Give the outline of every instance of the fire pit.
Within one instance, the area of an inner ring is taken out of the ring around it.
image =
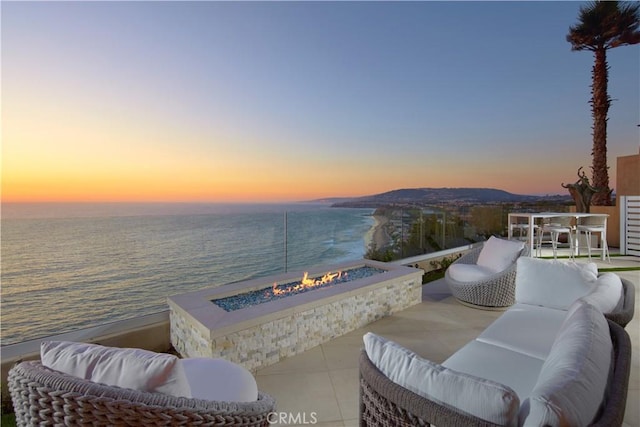
[[[421,284],[422,270],[367,260],[363,260],[305,273],[295,272],[197,291],[169,297],[172,345],[185,357],[220,357],[243,365],[249,369],[255,369],[275,363],[282,359],[302,352],[386,316],[421,302]]]
[[[228,312],[286,297],[314,290],[338,285],[350,281],[368,277],[386,271],[376,268],[365,266],[346,271],[330,272],[318,278],[309,278],[309,273],[305,272],[303,278],[299,281],[282,284],[274,283],[271,287],[213,300],[211,301]]]

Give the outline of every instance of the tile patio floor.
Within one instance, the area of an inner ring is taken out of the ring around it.
[[[316,419],[315,426],[358,426],[358,360],[363,334],[370,331],[395,341],[432,361],[440,363],[476,336],[495,319],[500,316],[501,312],[480,310],[466,307],[456,302],[443,280],[439,280],[423,286],[423,302],[397,314],[387,317],[293,357],[257,371],[256,376],[259,389],[273,396],[277,401],[278,411],[299,414],[299,424],[287,425],[309,425]],[[636,309],[636,315],[626,329],[631,338],[633,349],[631,372],[624,427],[640,427],[640,315]],[[600,267],[640,266],[640,257],[613,257],[611,264],[597,260]],[[640,270],[616,273],[633,282],[636,288],[636,307],[640,306]],[[589,259],[579,258],[577,262],[585,262]]]

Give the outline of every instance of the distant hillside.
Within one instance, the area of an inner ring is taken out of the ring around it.
[[[503,190],[487,188],[417,188],[413,189],[400,189],[374,195],[360,197],[334,203],[334,207],[376,207],[386,205],[435,205],[445,203],[474,204],[499,203],[536,202],[553,200],[558,201],[570,200],[569,196],[556,195],[552,196],[542,196],[520,195],[507,192]]]

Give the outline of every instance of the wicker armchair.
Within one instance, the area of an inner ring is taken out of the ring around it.
[[[82,425],[105,426],[121,425],[150,426],[269,426],[268,415],[275,410],[275,401],[267,394],[259,393],[257,401],[244,403],[238,402],[218,402],[170,396],[158,393],[150,393],[100,384],[77,378],[46,368],[38,361],[30,361],[17,364],[9,371],[8,384],[13,403],[17,426],[44,425]]]
[[[445,280],[449,287],[454,297],[463,304],[479,308],[492,309],[500,309],[508,307],[515,303],[515,291],[516,263],[515,261],[506,269],[477,281],[463,282],[453,279],[449,273],[448,268],[445,274]],[[484,245],[480,245],[456,260],[452,265],[457,264],[476,264],[483,246]],[[530,252],[528,246],[525,245],[519,256],[528,256]]]
[[[461,413],[450,407],[418,395],[407,389],[393,382],[381,373],[369,359],[364,349],[360,356],[360,426],[393,427],[426,426],[433,424],[439,427],[485,427],[497,425],[478,418]],[[616,322],[608,321],[614,352],[612,360],[613,367],[606,395],[607,396],[604,407],[590,427],[613,427],[622,425],[624,417],[631,363],[631,342],[628,334]]]
[[[615,322],[624,328],[630,322],[634,315],[635,301],[635,288],[632,282],[625,279],[621,279],[622,283],[624,300],[621,308],[611,313],[605,313],[605,317]]]

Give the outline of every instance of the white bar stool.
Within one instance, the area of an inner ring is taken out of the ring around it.
[[[570,250],[570,258],[574,259],[574,249],[573,228],[571,224],[571,218],[567,217],[554,218],[554,223],[543,224],[538,234],[538,251],[541,251],[543,240],[543,235],[547,232],[550,236],[550,242],[552,245],[554,259],[557,259],[557,252],[560,234],[567,234]]]
[[[580,234],[584,233],[586,240],[586,247],[587,245],[589,259],[591,259],[592,251],[597,250],[602,251],[602,256],[603,260],[606,259],[610,262],[610,258],[606,236],[606,227],[605,218],[601,217],[590,216],[588,217],[581,218],[580,224],[578,224],[577,229],[578,244],[579,244]],[[600,243],[599,247],[592,247],[592,237],[593,233],[598,233],[600,237]]]

